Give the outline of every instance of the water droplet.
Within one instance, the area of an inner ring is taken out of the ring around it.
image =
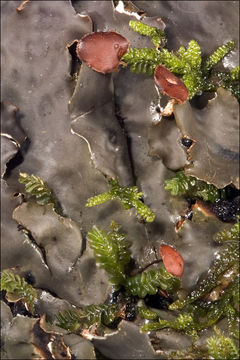
[[[114,47],[116,49],[120,48],[119,47],[119,44],[115,44]]]

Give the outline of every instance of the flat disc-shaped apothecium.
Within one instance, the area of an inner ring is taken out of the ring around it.
[[[181,277],[183,273],[184,269],[184,261],[182,257],[175,249],[168,245],[161,245],[159,251],[162,258],[163,263],[167,271],[173,275],[177,277]]]
[[[104,74],[113,72],[117,70],[121,58],[128,50],[129,46],[129,42],[121,35],[115,32],[95,32],[86,35],[79,41],[76,49],[77,55],[81,60],[87,63],[87,65],[96,71]]]
[[[180,104],[184,103],[188,98],[188,91],[185,85],[182,80],[177,77],[172,73],[168,69],[161,65],[159,65],[155,67],[154,78],[156,84],[159,88],[162,93],[174,99]]]

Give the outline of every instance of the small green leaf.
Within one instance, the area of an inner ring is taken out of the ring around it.
[[[147,332],[156,331],[160,329],[161,329],[161,327],[159,323],[160,322],[151,322],[153,323],[149,323],[142,326],[141,329],[142,332]]]
[[[187,50],[183,53],[183,49],[181,47],[178,51],[184,59],[190,65],[191,69],[200,69],[202,60],[201,55],[201,50],[199,45],[195,40],[191,40],[188,45],[188,46]]]
[[[153,320],[158,318],[158,314],[154,311],[143,306],[139,307],[138,308],[138,313],[140,317],[145,319],[152,320]]]
[[[143,62],[137,62],[131,65],[130,67],[130,71],[135,73],[139,73],[147,75],[153,75],[154,73],[155,68],[155,64],[149,61],[145,61]]]
[[[103,203],[110,200],[114,199],[111,193],[112,192],[107,192],[91,197],[87,200],[86,207],[91,207],[102,204]]]

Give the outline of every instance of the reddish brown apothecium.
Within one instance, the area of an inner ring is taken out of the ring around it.
[[[96,71],[104,74],[114,72],[112,71],[117,71],[120,61],[121,57],[128,51],[129,45],[128,40],[121,35],[115,32],[109,31],[111,32],[96,32],[85,35],[78,43],[76,48],[77,56],[83,61],[87,63],[87,65]]]

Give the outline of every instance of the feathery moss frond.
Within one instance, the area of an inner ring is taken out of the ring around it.
[[[192,336],[196,339],[197,339],[197,333],[195,329],[195,325],[194,320],[191,314],[183,313],[185,314],[180,314],[178,317],[171,321],[165,320],[161,320],[161,319],[157,322],[146,324],[141,327],[141,330],[145,332],[159,330],[165,328],[169,328],[181,331],[185,331],[188,334]]]
[[[235,45],[234,41],[230,41],[225,44],[221,46],[211,54],[204,64],[204,69],[206,69],[208,71],[215,65],[225,57],[230,51],[234,49]]]
[[[147,294],[152,295],[156,294],[158,292],[159,288],[166,291],[170,293],[176,292],[180,285],[180,280],[172,275],[166,270],[162,268],[158,268],[157,270],[148,270],[134,276],[127,278],[125,285],[127,292],[131,295],[136,295],[141,298],[144,298]]]
[[[125,240],[125,235],[118,232],[116,228],[111,231],[107,232],[102,231],[96,226],[94,226],[91,231],[88,232],[88,238],[90,246],[94,251],[95,256],[97,264],[111,275],[110,282],[115,285],[124,284],[126,277],[125,270],[125,266],[129,263],[130,259],[130,255],[129,246]]]
[[[213,185],[197,179],[191,176],[186,176],[183,171],[178,171],[174,177],[165,181],[165,189],[171,192],[172,195],[177,196],[184,196],[201,198],[205,201],[209,201],[213,203],[219,199],[225,199],[225,190],[223,189],[220,190]]]
[[[129,51],[120,59],[130,65],[130,70],[131,72],[140,73],[148,75],[153,75],[155,69],[155,65],[159,63],[159,59],[158,54],[155,49],[147,48],[136,49],[134,48],[130,48]]]
[[[217,301],[210,303],[203,301],[199,301],[195,303],[194,308],[195,317],[197,324],[197,329],[200,330],[204,329],[213,325],[219,320],[223,317],[226,317],[229,310],[229,306],[232,302],[236,294],[239,293],[239,273],[231,282],[227,288],[223,292]],[[232,323],[229,323],[230,327],[229,329],[231,332]],[[198,320],[199,318],[203,319],[199,322]]]
[[[211,326],[215,324],[223,317],[227,315],[228,308],[233,298],[238,291],[239,293],[239,276],[237,276],[223,293],[218,301],[211,303],[212,302],[200,301],[196,302],[185,307],[175,319],[170,321],[161,319],[157,322],[150,323],[145,325],[140,329],[143,331],[155,331],[166,327],[174,329],[179,331],[183,331],[188,334],[192,336],[196,340],[198,336],[198,332]],[[232,321],[230,324],[230,331],[232,326]]]
[[[157,293],[158,289],[160,288],[170,293],[176,291],[179,287],[181,281],[162,268],[158,268],[157,270],[146,270],[141,273],[131,277],[128,277],[126,273],[126,266],[130,260],[130,255],[129,246],[126,242],[125,235],[119,233],[118,229],[114,228],[115,224],[112,224],[113,230],[109,232],[105,232],[101,230],[95,225],[88,233],[88,237],[90,246],[94,251],[97,264],[106,271],[107,271],[110,276],[110,282],[116,286],[123,285],[129,295],[136,295],[143,299],[148,294],[152,295]]]
[[[81,322],[80,324],[81,319],[78,310],[68,309],[70,310],[65,310],[61,312],[60,312],[56,315],[56,319],[57,321],[56,325],[68,331],[73,332],[77,332],[81,327]]]
[[[215,241],[219,242],[232,241],[238,241],[240,236],[240,219],[238,216],[237,222],[232,226],[230,230],[224,230],[217,233],[216,233],[214,237]]]
[[[56,205],[56,201],[51,191],[46,182],[44,182],[41,178],[34,175],[30,175],[26,173],[20,173],[19,176],[19,182],[25,185],[25,191],[36,197],[36,202],[41,205],[50,204],[50,203],[54,204],[55,207]]]
[[[238,349],[234,342],[231,338],[227,337],[226,337],[221,333],[219,329],[215,328],[216,335],[207,339],[207,347],[209,356],[213,359],[229,360],[234,359],[239,359],[240,354]]]
[[[212,289],[218,285],[218,279],[220,279],[222,274],[226,272],[230,268],[236,264],[238,264],[239,258],[239,244],[235,242],[231,243],[228,243],[216,256],[210,268],[206,277],[200,283],[195,290],[194,290],[183,300],[178,300],[173,303],[169,306],[169,309],[176,310],[181,309],[188,304],[192,303],[196,300],[209,293]]]
[[[129,26],[133,31],[137,32],[142,35],[151,37],[152,39],[153,44],[158,48],[160,46],[165,46],[166,42],[166,37],[164,31],[161,30],[155,27],[152,27],[139,21],[130,20],[129,22]]]
[[[119,313],[120,315],[119,308],[115,305],[88,305],[81,309],[71,309],[60,312],[56,315],[57,322],[57,326],[69,331],[74,332],[79,332],[83,329],[88,328],[95,324],[98,326],[102,325],[107,326],[111,324],[115,319],[119,318]]]
[[[36,290],[21,277],[18,275],[8,271],[3,271],[1,277],[1,290],[5,290],[6,291],[6,295],[9,301],[17,301],[21,299],[22,301],[26,303],[30,311],[33,315],[34,311],[34,304],[37,298],[37,294]]]
[[[110,186],[111,186],[111,190],[102,194],[89,198],[86,205],[87,207],[91,207],[102,203],[109,200],[113,200],[118,199],[122,204],[122,205],[126,210],[134,207],[138,213],[145,221],[150,222],[154,221],[155,217],[154,213],[140,200],[142,197],[142,193],[137,190],[139,189],[135,186],[129,187],[121,186],[118,181],[118,179],[112,179],[108,181]]]

